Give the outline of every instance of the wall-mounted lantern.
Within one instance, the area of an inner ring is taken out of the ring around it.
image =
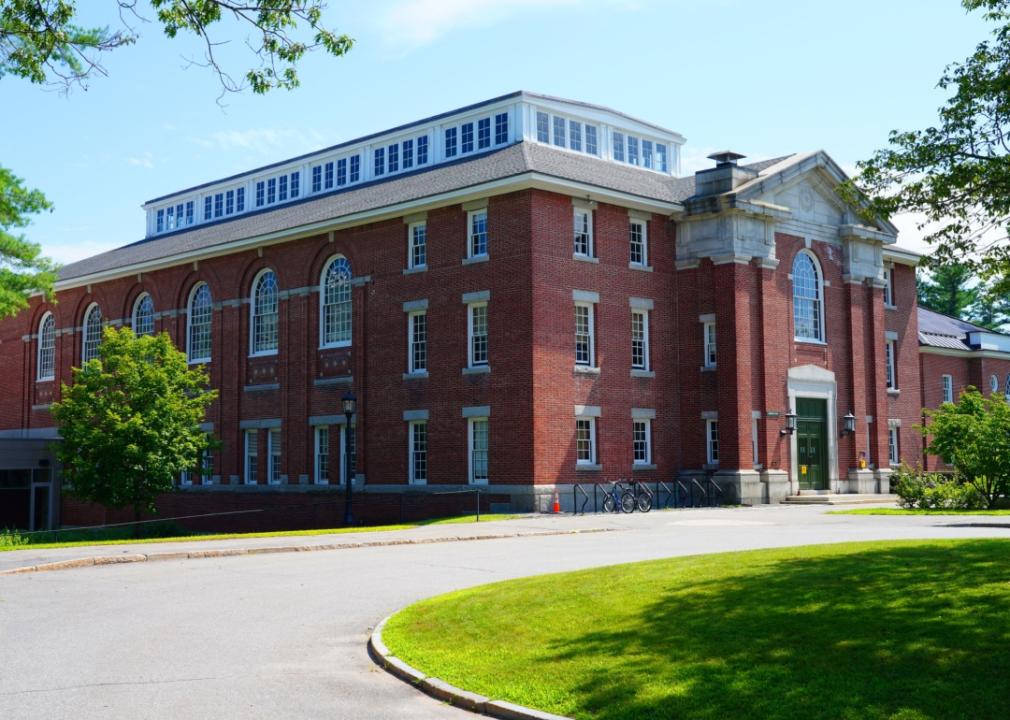
[[[851,434],[855,433],[856,427],[856,418],[851,411],[842,418],[843,422],[842,426],[843,434]]]
[[[793,435],[797,426],[797,415],[793,412],[789,412],[785,414],[785,427],[779,431],[781,435]]]

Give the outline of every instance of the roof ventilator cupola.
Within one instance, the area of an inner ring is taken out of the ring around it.
[[[731,191],[742,184],[758,176],[758,171],[737,165],[739,160],[747,156],[731,151],[720,151],[707,156],[716,162],[716,167],[695,172],[695,197],[700,197],[719,194]]]

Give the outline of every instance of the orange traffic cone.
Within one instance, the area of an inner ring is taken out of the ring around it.
[[[559,495],[557,490],[555,490],[553,501],[552,510],[553,514],[557,514],[560,513],[560,506]]]

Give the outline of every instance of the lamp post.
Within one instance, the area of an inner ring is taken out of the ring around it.
[[[349,526],[353,523],[352,510],[352,489],[354,469],[352,465],[351,450],[351,422],[356,410],[356,396],[349,390],[342,396],[342,405],[346,421],[344,431],[345,477],[345,505],[344,522],[345,526]]]

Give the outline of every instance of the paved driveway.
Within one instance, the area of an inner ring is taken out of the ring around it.
[[[527,522],[531,529],[610,526],[622,531],[568,535],[142,563],[0,577],[0,646],[4,651],[0,677],[0,718],[354,718],[464,718],[473,716],[435,702],[374,667],[364,646],[370,628],[385,615],[418,599],[449,590],[514,577],[666,556],[823,542],[893,538],[1010,537],[1010,527],[966,527],[966,518],[827,516],[821,508],[768,507],[764,508],[669,512],[601,518],[548,518]],[[528,521],[517,520],[497,525],[512,532]]]

